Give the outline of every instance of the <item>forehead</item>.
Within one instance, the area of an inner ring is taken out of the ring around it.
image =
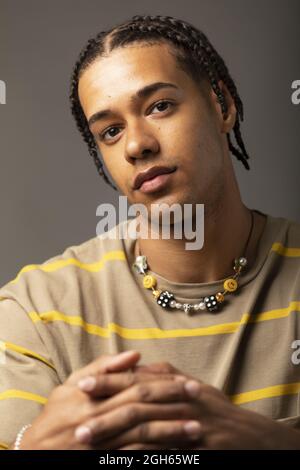
[[[92,113],[96,109],[113,101],[118,103],[123,99],[127,99],[136,92],[136,90],[150,83],[160,81],[165,81],[173,83],[180,87],[184,87],[189,78],[185,72],[179,68],[175,57],[171,54],[167,45],[163,44],[155,45],[132,45],[112,51],[108,57],[97,59],[84,71],[79,81],[78,91],[80,100],[84,110],[88,110],[88,114]]]

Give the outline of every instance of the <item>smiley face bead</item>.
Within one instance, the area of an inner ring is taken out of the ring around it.
[[[145,275],[143,279],[143,286],[147,289],[151,289],[153,286],[153,289],[156,285],[156,278],[154,276],[150,275]]]
[[[224,289],[229,292],[233,292],[237,290],[238,284],[236,280],[232,278],[228,278],[224,283]]]
[[[168,292],[169,291],[163,291],[156,300],[157,300],[157,302],[161,307],[165,308],[169,307],[170,302],[175,299],[173,294]]]

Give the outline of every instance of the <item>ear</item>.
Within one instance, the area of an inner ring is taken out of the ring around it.
[[[236,119],[236,115],[237,113],[234,101],[227,87],[221,79],[218,83],[219,87],[223,94],[227,105],[227,111],[224,115],[221,108],[221,105],[218,100],[217,96],[211,87],[211,98],[212,102],[217,114],[218,119],[220,126],[220,133],[229,133],[233,129]]]

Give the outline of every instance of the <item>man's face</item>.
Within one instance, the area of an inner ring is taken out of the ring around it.
[[[152,203],[166,203],[170,205],[174,203],[210,203],[222,193],[223,167],[224,163],[222,146],[226,134],[220,130],[220,117],[213,102],[212,91],[208,83],[203,83],[201,91],[191,77],[181,70],[165,44],[151,45],[134,44],[114,51],[107,57],[95,60],[84,72],[79,82],[79,98],[88,122],[95,113],[109,108],[113,113],[91,124],[90,128],[110,174],[122,193],[127,196],[130,203],[143,203],[148,207]],[[159,190],[149,193],[133,188],[133,182],[136,174],[157,165],[176,167],[176,171],[169,175],[166,183]],[[131,99],[139,89],[156,82],[170,83],[176,86],[159,89],[147,96]]]

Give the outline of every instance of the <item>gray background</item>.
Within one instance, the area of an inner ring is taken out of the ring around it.
[[[291,103],[291,82],[300,78],[300,46],[299,33],[300,1],[209,0],[181,1],[107,1],[97,0],[28,1],[0,0],[0,78],[7,83],[7,104],[0,106],[0,147],[1,157],[0,190],[1,227],[0,234],[0,286],[12,279],[24,265],[41,262],[60,253],[68,246],[80,243],[95,236],[97,222],[96,207],[103,202],[112,202],[118,206],[117,193],[105,184],[98,174],[70,114],[68,100],[69,75],[80,50],[89,37],[137,14],[166,14],[187,20],[205,32],[226,62],[236,83],[245,107],[245,120],[242,126],[242,132],[250,157],[251,172],[247,172],[233,156],[244,202],[250,207],[259,209],[276,216],[284,216],[300,222],[299,171],[299,135],[300,107]]]

